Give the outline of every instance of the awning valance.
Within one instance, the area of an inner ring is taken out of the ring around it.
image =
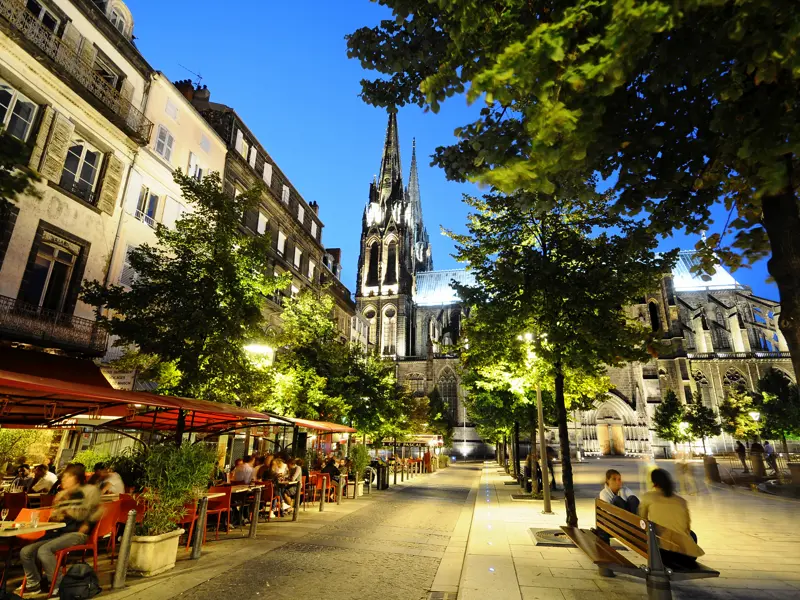
[[[330,422],[318,421],[296,418],[285,417],[287,420],[300,427],[317,431],[328,433],[356,433],[356,429],[345,425]]]

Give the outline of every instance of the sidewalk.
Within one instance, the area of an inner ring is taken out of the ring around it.
[[[612,579],[599,577],[597,569],[579,549],[535,546],[530,528],[557,529],[565,522],[563,501],[553,501],[554,515],[541,515],[541,501],[512,501],[511,495],[519,492],[519,487],[504,485],[510,479],[493,461],[484,465],[476,500],[458,591],[458,600],[484,599],[494,597],[512,600],[621,600],[646,598],[645,580],[619,575]],[[672,585],[674,599],[800,599],[800,520],[797,516],[800,505],[786,500],[714,488],[711,492],[701,489],[699,496],[688,496],[695,530],[706,553],[701,562],[721,571],[721,578]],[[582,528],[594,525],[593,491],[598,472],[616,466],[603,461],[575,465],[578,496],[578,517]],[[639,556],[628,552],[629,558],[635,563],[643,562]]]

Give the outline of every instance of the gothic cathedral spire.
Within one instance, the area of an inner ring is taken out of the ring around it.
[[[428,271],[433,270],[433,265],[428,233],[424,225],[416,154],[416,143],[414,138],[412,142],[412,156],[408,187],[406,189],[406,198],[409,208],[411,226],[413,227],[415,272]]]
[[[390,113],[389,118],[381,163],[380,173],[378,181],[379,185],[379,195],[380,201],[383,205],[389,200],[398,181],[402,182],[402,173],[396,113]]]

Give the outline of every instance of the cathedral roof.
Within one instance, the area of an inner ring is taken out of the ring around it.
[[[449,304],[455,304],[459,302],[459,297],[451,285],[453,280],[462,285],[475,285],[476,281],[472,272],[462,269],[419,272],[416,276],[416,291],[414,297],[415,304],[419,306],[434,306]]]
[[[698,274],[692,272],[692,268],[700,263],[695,251],[688,250],[679,252],[678,258],[672,272],[675,292],[733,289],[743,288],[723,266],[717,264],[714,275]]]

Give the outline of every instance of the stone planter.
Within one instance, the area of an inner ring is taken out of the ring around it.
[[[800,462],[789,462],[788,467],[790,471],[792,483],[795,485],[800,485]]]
[[[156,536],[133,536],[129,561],[129,570],[135,574],[146,577],[157,575],[174,568],[176,562],[179,538],[184,533],[184,529],[177,529],[171,532]]]

